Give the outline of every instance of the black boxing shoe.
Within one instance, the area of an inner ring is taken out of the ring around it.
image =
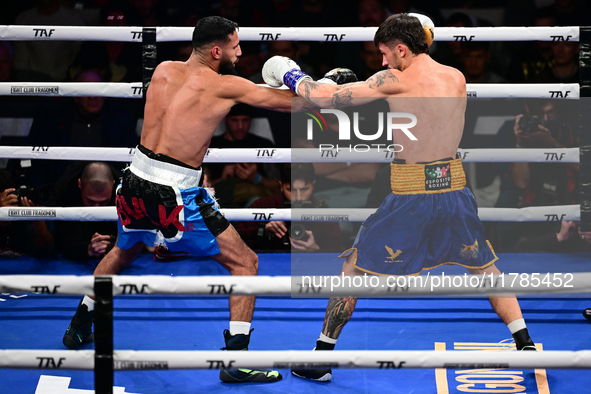
[[[588,308],[583,311],[583,315],[587,320],[591,321],[591,308]]]
[[[92,326],[94,319],[94,311],[88,311],[87,307],[81,300],[74,316],[71,321],[71,322],[64,335],[63,340],[63,344],[70,349],[75,350],[84,344],[89,343],[94,341],[94,335],[92,331]]]
[[[240,368],[236,369],[222,369],[219,376],[221,381],[225,383],[246,383],[250,382],[265,383],[269,383],[278,381],[282,379],[282,375],[278,371],[260,370],[255,370],[244,368]],[[225,329],[224,332],[224,338],[227,346],[220,350],[237,351],[247,351],[251,333],[253,329],[250,330],[249,334],[241,334],[231,335],[229,330]]]
[[[525,328],[513,333],[513,337],[515,341],[516,349],[522,351],[538,351],[534,343],[530,337],[527,328]]]
[[[305,369],[293,369],[292,367],[291,371],[292,375],[300,378],[313,380],[319,382],[330,382],[332,379],[332,370],[329,368]],[[317,346],[312,350],[319,351],[334,350],[335,344],[329,344],[325,342],[317,340]]]

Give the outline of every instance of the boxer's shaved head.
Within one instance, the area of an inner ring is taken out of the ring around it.
[[[203,48],[211,44],[218,43],[229,42],[231,37],[228,37],[238,29],[238,24],[220,16],[209,16],[211,17],[206,17],[199,20],[196,25],[193,34],[192,43],[194,50],[199,51]]]
[[[374,42],[377,48],[380,43],[390,47],[399,43],[406,45],[411,52],[416,55],[424,53],[428,54],[428,46],[424,34],[424,30],[422,25],[418,18],[403,13],[393,15],[387,18],[379,27],[374,38]]]

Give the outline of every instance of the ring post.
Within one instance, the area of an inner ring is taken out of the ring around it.
[[[591,231],[591,27],[581,27],[579,43],[580,47],[579,62],[580,66],[579,73],[580,84],[579,129],[580,161],[580,231]]]
[[[157,65],[156,32],[156,28],[142,28],[142,78],[143,96],[145,100],[147,90],[149,86],[151,79]]]
[[[94,374],[95,382],[94,386],[96,394],[113,394],[114,378],[113,355],[113,286],[111,277],[96,277],[94,284],[94,291],[96,299],[95,310],[95,370]]]

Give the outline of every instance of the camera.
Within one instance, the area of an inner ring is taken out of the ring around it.
[[[518,125],[521,131],[528,134],[538,131],[538,126],[546,127],[546,123],[544,119],[538,116],[526,114],[521,118],[519,120]]]
[[[308,240],[309,236],[306,232],[306,230],[305,226],[300,223],[294,223],[289,226],[289,229],[290,237],[295,240],[300,240],[304,242]]]
[[[55,206],[57,201],[57,194],[55,190],[54,185],[50,184],[34,188],[30,188],[25,185],[22,185],[10,194],[15,194],[18,199],[18,205],[22,207],[21,199],[25,197],[34,202],[35,204],[43,206]]]
[[[297,222],[295,223],[289,223],[287,224],[289,235],[292,239],[296,240],[300,240],[304,242],[308,240],[309,236],[306,232],[307,230],[302,223]],[[312,208],[315,206],[309,201],[285,201],[285,205],[291,208]],[[290,244],[287,233],[284,237],[284,244]]]

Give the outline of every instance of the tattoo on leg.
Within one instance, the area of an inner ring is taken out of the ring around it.
[[[345,297],[339,297],[335,298],[331,298],[329,301],[325,317],[322,333],[330,338],[337,339],[346,323],[348,322],[355,308],[357,298]]]

